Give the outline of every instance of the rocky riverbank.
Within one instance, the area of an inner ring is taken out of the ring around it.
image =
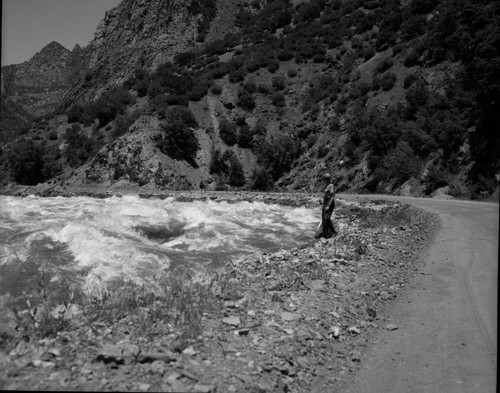
[[[147,300],[148,293],[125,285],[120,297],[134,299],[135,303],[101,298],[79,304],[81,311],[72,313],[71,305],[61,311],[58,325],[46,330],[44,338],[39,333],[45,320],[38,320],[36,329],[20,320],[6,324],[0,351],[0,365],[5,370],[0,379],[0,387],[4,389],[70,390],[173,391],[220,392],[331,391],[348,379],[363,360],[368,344],[380,329],[399,329],[389,318],[390,302],[404,291],[409,279],[420,267],[420,256],[438,228],[437,218],[405,204],[382,202],[356,202],[340,199],[334,215],[339,235],[333,239],[312,241],[308,247],[280,251],[272,254],[260,253],[239,261],[229,261],[223,270],[206,279],[204,284],[190,282],[189,277],[175,278],[165,284],[166,292],[161,296]],[[186,200],[205,199],[234,201],[251,200],[319,208],[319,194],[183,192],[161,192],[142,196]],[[3,319],[13,315],[4,310]],[[33,309],[24,314],[29,319]],[[79,195],[92,195],[80,190]]]

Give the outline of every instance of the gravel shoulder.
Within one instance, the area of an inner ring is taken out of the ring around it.
[[[191,326],[158,320],[151,326],[143,326],[138,315],[133,314],[110,323],[90,322],[75,318],[68,327],[49,337],[28,341],[22,337],[3,345],[0,351],[0,364],[4,371],[0,379],[1,389],[147,391],[248,392],[311,392],[334,391],[351,382],[354,374],[364,363],[373,340],[385,332],[397,332],[399,327],[390,317],[395,300],[403,296],[411,279],[424,266],[421,257],[429,245],[439,226],[435,215],[407,205],[378,201],[358,203],[340,197],[334,216],[340,234],[333,239],[313,241],[306,247],[280,251],[272,254],[260,253],[228,264],[220,274],[224,278],[215,303],[203,310],[199,332],[188,338],[181,332]],[[141,197],[174,197],[179,200],[209,199],[234,201],[245,200],[319,208],[319,194],[165,192]],[[70,195],[90,195],[73,191]],[[110,196],[93,194],[98,197]]]

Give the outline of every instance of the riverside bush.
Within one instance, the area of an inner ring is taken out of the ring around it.
[[[211,160],[209,168],[209,173],[212,174],[217,175],[221,184],[229,183],[232,186],[240,187],[244,185],[246,181],[245,178],[242,164],[236,155],[232,150],[227,150],[223,153],[217,148],[212,154]]]
[[[181,106],[175,106],[168,109],[166,116],[165,122],[161,124],[162,135],[155,138],[160,151],[174,159],[186,161],[194,167],[197,167],[196,158],[197,151],[199,150],[199,144],[195,134],[192,128],[198,125],[194,116],[190,110]]]
[[[253,190],[262,191],[268,191],[274,188],[274,183],[270,175],[267,170],[263,167],[258,167],[253,169],[251,176],[250,188]]]

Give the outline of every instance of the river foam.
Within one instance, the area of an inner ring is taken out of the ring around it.
[[[240,202],[234,203],[210,201],[178,202],[172,199],[142,199],[135,196],[115,197],[104,199],[81,197],[66,198],[62,197],[46,198],[35,197],[19,198],[1,196],[0,201],[0,276],[3,266],[30,263],[35,265],[43,259],[56,262],[60,266],[72,266],[75,270],[86,271],[88,283],[96,279],[104,281],[120,276],[139,280],[143,277],[165,269],[181,268],[186,265],[198,269],[219,267],[223,262],[257,251],[271,251],[298,246],[311,240],[318,221],[318,212],[304,208],[294,208],[258,202]]]

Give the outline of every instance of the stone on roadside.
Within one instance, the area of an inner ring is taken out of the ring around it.
[[[376,310],[369,306],[367,306],[366,309],[367,314],[372,318],[376,318]]]
[[[216,387],[212,385],[209,385],[195,384],[193,387],[194,392],[205,393],[213,393],[216,391]]]
[[[11,361],[11,357],[8,355],[7,355],[1,351],[0,352],[0,366],[7,364]]]
[[[310,289],[316,291],[323,291],[325,288],[325,281],[323,280],[311,280],[305,284]]]
[[[361,360],[361,352],[358,350],[353,350],[350,354],[351,361],[356,362],[360,362]]]
[[[101,348],[97,355],[97,361],[103,361],[106,363],[114,362],[117,364],[129,364],[136,360],[136,359],[139,354],[140,350],[138,346],[127,343],[120,344],[104,344]]]
[[[330,329],[330,330],[332,333],[333,337],[337,338],[338,337],[340,336],[341,328],[338,326],[332,326]]]
[[[151,367],[151,371],[156,374],[163,375],[165,374],[166,368],[165,362],[164,362],[160,360],[156,360],[152,362]]]
[[[192,346],[190,346],[188,347],[181,352],[184,354],[190,356],[194,356],[197,352]]]
[[[49,379],[51,381],[57,382],[60,386],[66,387],[69,382],[71,378],[71,374],[70,372],[66,370],[61,370],[63,371],[57,371],[50,374]]]
[[[151,385],[147,383],[140,383],[137,385],[137,389],[144,392],[148,391],[150,389]]]
[[[49,361],[45,361],[36,359],[31,362],[35,367],[47,368],[51,368],[55,367],[55,363]]]
[[[285,312],[281,312],[281,319],[285,321],[294,321],[300,318],[300,315],[296,314],[297,313]]]
[[[349,333],[357,335],[361,333],[359,328],[355,326],[352,326],[347,329],[347,330]]]
[[[276,302],[284,303],[284,300],[276,293],[275,292],[272,296],[271,301]]]
[[[177,359],[176,355],[171,351],[169,350],[161,350],[163,351],[153,352],[141,352],[138,356],[138,361],[141,363],[146,363],[150,362],[161,361],[167,363],[171,362],[175,362]]]
[[[231,316],[222,319],[222,323],[226,324],[227,325],[238,327],[240,324],[240,318],[237,316]]]

